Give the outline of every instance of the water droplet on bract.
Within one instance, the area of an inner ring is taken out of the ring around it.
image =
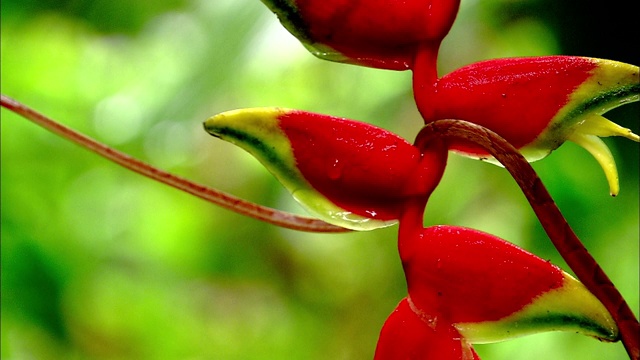
[[[334,163],[332,164],[328,170],[328,177],[332,180],[337,180],[341,178],[342,176],[343,167],[339,160],[335,159]]]

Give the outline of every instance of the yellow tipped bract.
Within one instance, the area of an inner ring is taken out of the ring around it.
[[[279,122],[280,117],[295,110],[279,108],[251,108],[225,112],[214,116],[205,121],[204,126],[205,130],[212,135],[242,148],[248,152],[261,162],[283,185],[302,206],[313,215],[331,224],[354,230],[370,230],[391,225],[396,221],[380,221],[355,214],[336,205],[319,192],[309,183],[298,169],[291,145],[286,135],[280,127]]]
[[[459,323],[454,325],[467,340],[472,343],[491,343],[544,331],[573,331],[597,338],[603,341],[616,341],[618,337],[618,329],[614,320],[601,302],[580,282],[568,274],[564,272],[564,282],[561,287],[544,293],[536,298],[521,310],[497,321],[492,321],[476,323]]]

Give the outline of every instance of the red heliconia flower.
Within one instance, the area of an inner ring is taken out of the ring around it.
[[[441,178],[446,162],[446,149],[425,156],[415,147],[400,137],[386,130],[361,122],[301,111],[276,108],[263,108],[232,111],[216,115],[205,122],[205,129],[211,134],[240,146],[260,160],[307,210],[327,222],[348,228],[362,230],[393,224],[398,218],[406,198],[418,198],[425,201]]]
[[[440,180],[446,164],[447,150],[443,143],[437,140],[415,146],[387,131],[365,123],[295,110],[265,108],[233,111],[214,116],[205,122],[205,129],[213,135],[238,145],[259,159],[288,189],[299,202],[326,221],[356,229],[368,229],[389,224],[393,219],[400,222],[398,246],[407,281],[408,294],[383,326],[375,359],[423,359],[468,360],[478,359],[470,344],[499,341],[536,332],[555,330],[576,331],[608,341],[616,340],[618,335],[616,324],[602,304],[578,281],[555,266],[495,236],[469,229],[449,226],[422,228],[423,214],[428,198]]]
[[[314,55],[324,59],[386,69],[403,70],[410,69],[419,47],[427,47],[431,53],[436,53],[442,40],[449,31],[457,14],[460,0],[369,0],[365,1],[349,0],[262,0],[279,18],[283,25],[307,47]]]
[[[567,140],[577,143],[594,155],[603,168],[609,181],[611,194],[616,195],[619,189],[615,163],[607,147],[598,137],[603,136],[623,136],[636,141],[640,140],[639,136],[603,118],[602,114],[616,107],[640,99],[639,67],[614,61],[580,57],[558,56],[489,60],[469,65],[445,75],[432,85],[414,84],[414,93],[418,107],[426,123],[440,119],[460,119],[483,126],[499,134],[522,152],[531,161],[544,157]],[[472,157],[490,158],[485,150],[468,143],[451,144],[453,149]]]

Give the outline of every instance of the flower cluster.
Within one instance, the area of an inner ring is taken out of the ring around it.
[[[421,141],[419,136],[414,145],[388,131],[362,122],[279,107],[229,111],[210,118],[204,125],[208,133],[240,146],[261,161],[307,210],[328,223],[354,230],[368,230],[399,223],[398,248],[406,277],[408,292],[381,328],[375,359],[479,359],[471,344],[499,341],[536,332],[556,330],[575,331],[607,341],[618,340],[618,327],[608,310],[583,284],[556,266],[497,237],[471,229],[452,226],[423,227],[425,205],[443,175],[449,150],[477,158],[495,161],[491,153],[470,139]],[[262,0],[314,55],[329,60],[384,69],[412,71],[415,102],[426,124],[443,119],[458,119],[479,125],[500,135],[531,161],[541,159],[568,139],[584,147],[595,156],[605,171],[612,195],[619,193],[617,172],[611,153],[598,136],[623,136],[638,142],[639,136],[601,117],[604,112],[640,98],[639,67],[608,60],[563,56],[498,59],[475,63],[439,77],[436,70],[437,51],[456,18],[460,0],[357,1],[339,0]]]

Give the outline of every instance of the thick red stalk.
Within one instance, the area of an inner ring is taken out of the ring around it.
[[[411,69],[413,73],[413,88],[414,98],[417,107],[424,119],[432,119],[434,116],[434,112],[438,107],[431,103],[435,97],[435,92],[438,79],[437,61],[440,43],[428,43],[421,45],[417,50]]]
[[[424,213],[426,204],[428,199],[439,183],[444,173],[448,157],[448,150],[444,142],[434,138],[430,138],[427,142],[418,139],[414,146],[418,148],[422,157],[431,163],[439,166],[430,168],[430,175],[415,179],[422,182],[427,182],[424,196],[407,198],[402,205],[402,210],[399,217],[399,224],[398,245],[400,258],[404,262],[408,261],[411,256],[418,253],[417,249],[420,245],[420,240],[424,226]]]
[[[640,359],[640,325],[632,311],[618,290],[588,251],[571,228],[532,167],[514,147],[494,132],[475,124],[460,120],[440,120],[427,124],[418,135],[416,144],[427,144],[433,139],[465,140],[480,145],[505,166],[519,185],[555,247],[578,278],[603,304],[611,314],[619,327],[621,340],[631,359],[636,360]]]
[[[317,219],[300,216],[252,203],[218,190],[213,189],[167,172],[163,171],[75,131],[2,94],[1,96],[0,105],[13,112],[18,114],[52,132],[130,170],[198,197],[234,212],[289,229],[311,232],[344,232],[349,230],[329,224]]]

